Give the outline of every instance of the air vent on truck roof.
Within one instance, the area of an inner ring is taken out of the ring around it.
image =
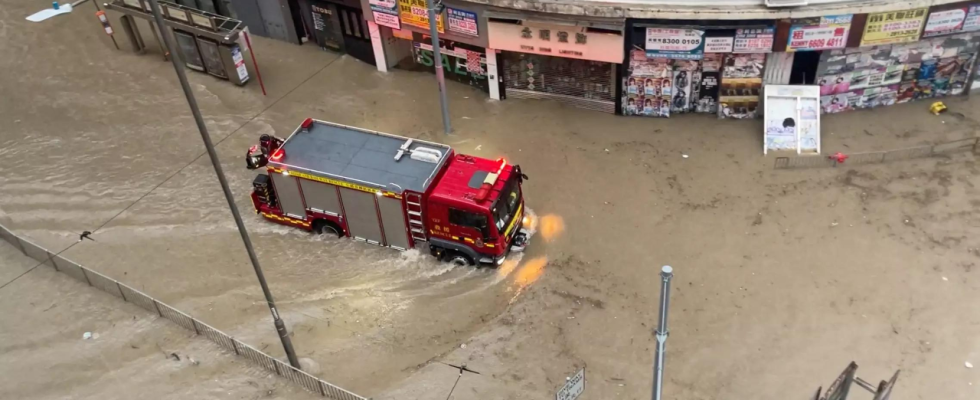
[[[405,143],[401,146],[394,157],[394,161],[399,161],[405,153],[409,153],[411,159],[431,163],[438,163],[443,155],[441,151],[431,148],[420,146],[410,150],[410,146],[413,144],[413,139],[407,139]]]

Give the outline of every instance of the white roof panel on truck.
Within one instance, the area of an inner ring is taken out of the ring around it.
[[[281,162],[269,161],[272,166],[303,170],[318,175],[400,193],[406,190],[425,192],[437,172],[445,162],[452,148],[446,145],[413,139],[322,121],[314,120],[309,129],[299,128],[281,145],[285,155]],[[437,157],[428,156],[432,161],[415,159],[410,155],[413,151],[434,154],[425,148],[438,151],[441,155]],[[396,155],[404,148],[408,150],[396,161]]]

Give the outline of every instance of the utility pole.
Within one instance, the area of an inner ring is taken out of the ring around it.
[[[439,40],[436,16],[441,15],[443,7],[441,0],[430,0],[431,4],[428,8],[428,15],[433,53],[435,72],[440,98],[441,109],[444,128],[444,133],[448,135],[452,132],[450,121],[444,77],[444,67],[442,62],[441,51]]]
[[[173,42],[171,36],[167,34],[165,25],[157,0],[149,0],[156,24],[163,38],[180,83],[215,171],[247,252],[260,284],[273,317],[275,327],[280,337],[286,354],[291,366],[297,369],[301,368],[292,345],[285,326],[276,308],[273,297],[266,281],[249,236],[238,209],[217,155],[195,98],[188,82],[184,68],[179,59],[179,54]]]
[[[661,294],[659,306],[659,311],[658,326],[656,332],[656,336],[657,344],[655,356],[653,374],[652,400],[661,400],[661,395],[663,380],[663,374],[665,343],[668,336],[667,321],[668,316],[670,283],[673,274],[671,266],[663,266],[660,274],[662,279]]]

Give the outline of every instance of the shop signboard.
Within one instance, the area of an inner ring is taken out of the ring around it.
[[[770,53],[772,50],[775,32],[775,27],[768,27],[764,28],[753,28],[737,29],[734,44],[733,53]]]
[[[823,50],[845,48],[853,16],[852,14],[846,14],[794,20],[791,26],[787,45],[786,52]]]
[[[425,29],[430,29],[428,15],[428,7],[427,0],[398,0],[399,16],[402,23],[412,26]],[[442,15],[436,15],[437,29],[439,33],[445,33]]]
[[[680,59],[698,60],[703,58],[705,44],[703,35],[704,31],[692,29],[664,28],[647,28],[645,49],[648,57],[653,58]]]
[[[705,44],[704,53],[732,53],[735,39],[732,37],[707,37],[705,40]]]
[[[372,11],[374,22],[379,25],[389,27],[395,29],[401,29],[398,11],[398,5],[396,0],[369,0],[370,7]]]
[[[462,48],[460,44],[447,40],[441,40],[440,50],[445,78],[479,88],[485,92],[489,91],[486,69],[486,53]],[[415,63],[425,71],[434,72],[434,53],[430,43],[413,41]],[[421,40],[424,38],[420,35],[414,39]]]
[[[619,64],[623,62],[624,56],[623,36],[619,34],[608,33],[588,32],[584,27],[531,23],[526,23],[522,25],[489,21],[488,26],[488,48],[517,52],[596,61]]]
[[[913,9],[869,14],[860,45],[865,46],[900,43],[914,42],[918,40],[924,24],[928,8]]]
[[[965,19],[963,26],[962,31],[967,32],[980,30],[980,5],[974,5],[969,7],[969,10]]]
[[[472,12],[451,7],[447,7],[447,13],[448,27],[450,32],[462,35],[471,36],[479,36],[479,32],[477,19],[477,15]]]
[[[930,13],[922,35],[922,37],[933,37],[960,32],[964,29],[964,25],[966,21],[969,9],[966,7],[941,11],[937,11]]]

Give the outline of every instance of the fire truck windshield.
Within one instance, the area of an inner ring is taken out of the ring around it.
[[[501,235],[503,231],[515,214],[520,202],[520,187],[518,183],[518,174],[513,172],[501,191],[499,196],[492,207],[492,211],[495,221],[496,228]]]

